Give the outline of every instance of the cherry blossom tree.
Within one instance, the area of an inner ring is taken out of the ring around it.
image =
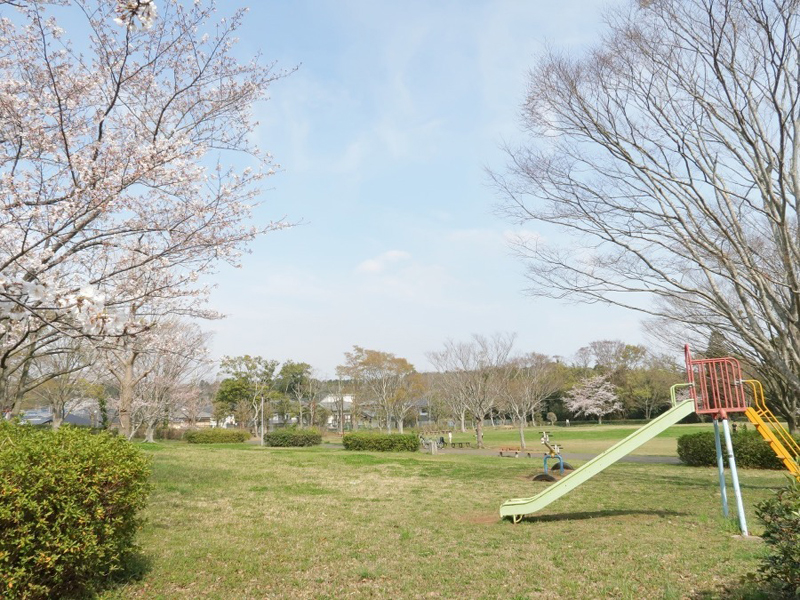
[[[602,416],[621,410],[623,406],[617,397],[613,386],[606,375],[600,375],[583,379],[566,394],[565,401],[565,407],[577,416],[597,416],[598,424],[602,424]]]
[[[148,0],[82,0],[50,2],[30,0],[1,6],[16,15],[0,15],[0,203],[0,361],[0,402],[18,407],[18,396],[9,397],[7,375],[56,332],[61,336],[125,336],[147,329],[154,320],[168,314],[215,316],[206,306],[208,287],[199,282],[222,262],[233,264],[257,235],[284,227],[284,222],[252,223],[252,208],[258,204],[263,180],[275,171],[271,156],[254,146],[249,136],[255,124],[250,114],[254,103],[265,100],[269,85],[284,74],[257,57],[243,64],[232,57],[232,48],[245,11],[237,11],[229,18],[215,19],[215,3],[171,0],[155,3]]]
[[[141,371],[146,373],[135,388],[131,411],[131,429],[129,438],[141,427],[145,427],[145,442],[153,442],[155,429],[157,425],[180,411],[183,396],[187,391],[186,386],[201,372],[210,366],[207,347],[209,335],[202,332],[196,324],[173,320],[158,323],[149,336],[149,347],[139,364]]]

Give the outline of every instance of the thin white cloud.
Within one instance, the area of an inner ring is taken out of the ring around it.
[[[411,254],[405,251],[399,250],[391,250],[381,254],[376,257],[363,261],[357,266],[356,270],[361,273],[376,274],[384,272],[389,265],[403,261],[411,258]]]

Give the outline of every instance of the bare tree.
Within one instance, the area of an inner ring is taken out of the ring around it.
[[[50,346],[47,353],[37,358],[32,364],[35,379],[45,380],[33,389],[33,396],[46,402],[51,409],[53,429],[58,429],[67,415],[87,402],[94,380],[89,368],[93,361],[92,348],[87,344],[82,344],[80,340],[67,339],[58,344]]]
[[[475,420],[477,446],[483,449],[483,421],[491,410],[500,394],[504,375],[503,371],[514,343],[515,334],[498,334],[490,336],[473,335],[471,342],[458,343],[448,340],[443,350],[429,353],[429,359],[439,372],[451,374],[446,380],[453,386],[447,392],[461,398],[467,410]]]
[[[466,432],[466,419],[467,407],[463,387],[459,383],[459,372],[455,371],[441,371],[436,373],[432,381],[432,387],[435,394],[448,409],[453,420],[458,423],[461,433]],[[432,352],[427,355],[431,363],[438,368],[439,363],[442,359],[441,353]]]
[[[556,364],[547,356],[536,353],[531,353],[514,358],[507,364],[505,378],[500,387],[502,406],[513,414],[518,425],[521,448],[526,448],[525,429],[529,414],[535,425],[535,415],[540,411],[544,401],[559,389],[562,382],[561,373]]]
[[[411,372],[404,378],[391,403],[392,414],[396,421],[400,433],[404,433],[404,421],[415,407],[424,394],[425,384],[422,377],[419,373]]]
[[[511,174],[494,176],[506,199],[502,209],[515,221],[555,224],[569,241],[559,248],[532,237],[516,244],[520,255],[530,264],[531,293],[558,298],[569,296],[615,304],[683,323],[694,329],[721,331],[732,344],[748,351],[797,395],[800,391],[800,136],[800,13],[797,0],[655,0],[635,3],[609,16],[610,30],[599,47],[579,58],[546,55],[532,73],[524,113],[526,128],[534,138],[528,147],[510,150]]]

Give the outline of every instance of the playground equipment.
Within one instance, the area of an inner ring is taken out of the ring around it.
[[[551,445],[550,442],[549,432],[542,431],[541,443],[549,450],[544,454],[543,463],[544,472],[533,477],[533,481],[547,481],[552,482],[557,481],[555,477],[548,472],[548,459],[557,459],[559,467],[559,475],[563,477],[565,469],[573,470],[570,465],[565,462],[561,454],[561,446],[555,443]]]
[[[670,389],[673,407],[534,497],[508,500],[500,508],[500,517],[509,517],[517,524],[523,516],[537,512],[572,490],[668,428],[694,412],[713,416],[720,485],[724,515],[728,515],[726,488],[719,427],[720,420],[723,430],[741,531],[746,537],[747,528],[731,439],[728,418],[729,413],[742,412],[751,421],[789,471],[800,481],[800,447],[776,419],[764,402],[763,389],[759,381],[743,379],[738,361],[732,358],[693,359],[687,344],[685,350],[688,383],[675,385]],[[676,398],[676,391],[681,388],[689,389],[690,399],[679,403]],[[750,391],[751,401],[747,399]]]

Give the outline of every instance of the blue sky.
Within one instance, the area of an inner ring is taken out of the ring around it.
[[[610,307],[576,305],[525,296],[524,266],[508,251],[507,236],[519,233],[547,236],[553,232],[524,231],[492,214],[497,198],[484,169],[503,169],[502,143],[521,140],[519,110],[524,97],[527,71],[546,46],[577,53],[596,41],[603,31],[602,11],[609,0],[527,1],[283,1],[263,1],[251,7],[237,52],[244,59],[258,50],[285,69],[299,64],[299,71],[273,85],[270,101],[257,108],[260,125],[253,134],[262,148],[273,153],[282,168],[270,181],[257,215],[263,220],[286,217],[300,225],[255,242],[241,269],[222,269],[212,305],[229,317],[206,326],[215,332],[213,355],[256,354],[275,359],[305,361],[329,376],[354,344],[403,356],[421,370],[430,370],[425,353],[440,348],[446,339],[466,339],[473,333],[518,332],[518,350],[567,356],[596,338],[642,342],[639,315]],[[248,2],[220,2],[220,13]]]

